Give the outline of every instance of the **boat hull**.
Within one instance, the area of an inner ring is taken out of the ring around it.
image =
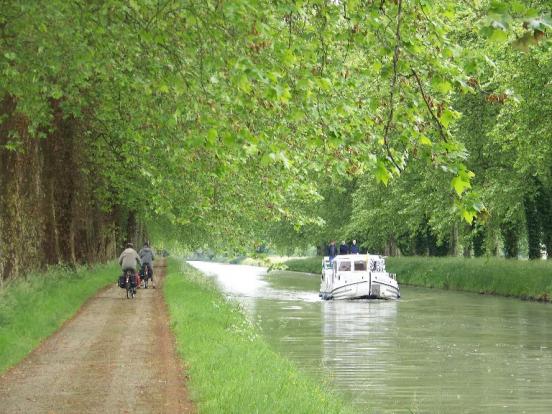
[[[377,282],[361,281],[340,286],[328,292],[320,292],[319,296],[324,300],[329,300],[333,299],[338,300],[369,299],[400,299],[400,291],[398,287]]]

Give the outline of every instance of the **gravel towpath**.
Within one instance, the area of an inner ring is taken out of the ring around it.
[[[161,261],[155,268],[157,289],[139,289],[135,299],[126,299],[125,291],[114,285],[102,291],[84,305],[79,312],[56,333],[45,341],[23,361],[0,377],[0,413],[49,413],[192,413],[197,412],[187,396],[184,371],[175,351],[174,340],[169,328],[167,311],[161,291],[165,272],[165,264]]]

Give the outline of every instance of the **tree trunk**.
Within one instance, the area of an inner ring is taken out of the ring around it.
[[[537,188],[536,205],[541,237],[542,235],[542,242],[546,248],[547,258],[552,259],[552,196],[549,189],[545,187],[541,181],[537,180]]]
[[[43,225],[40,210],[40,201],[43,196],[40,169],[40,152],[37,146],[37,142],[27,135],[27,118],[15,112],[16,104],[16,99],[12,97],[5,97],[0,103],[0,113],[3,117],[3,121],[0,125],[0,264],[0,279],[5,280],[18,277],[40,267],[42,263],[42,253],[41,246],[43,231]],[[16,132],[18,138],[13,138],[12,132]],[[17,149],[7,149],[14,144]]]
[[[529,259],[539,259],[541,256],[540,242],[541,242],[539,221],[538,218],[537,206],[535,200],[531,196],[527,195],[524,200],[524,206],[526,221],[528,245],[528,253]]]
[[[517,259],[519,252],[519,228],[518,224],[510,221],[506,221],[501,224],[501,233],[503,238],[504,244],[504,253],[506,258],[510,258]]]
[[[485,253],[485,228],[477,222],[472,226],[472,240],[474,255],[476,257],[482,257]]]
[[[458,223],[455,222],[452,229],[451,234],[449,249],[449,255],[454,257],[458,256],[458,249],[459,241],[458,243],[459,236]]]

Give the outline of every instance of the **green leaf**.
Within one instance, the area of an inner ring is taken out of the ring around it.
[[[471,225],[473,222],[473,221],[477,214],[478,213],[473,210],[471,210],[463,208],[461,211],[462,216],[467,223]]]
[[[330,79],[326,78],[318,78],[317,81],[318,86],[323,90],[326,91],[330,90],[332,86],[332,83]]]
[[[422,145],[432,146],[433,145],[432,141],[427,137],[428,136],[422,135],[419,140]]]
[[[458,196],[461,196],[464,191],[469,188],[471,188],[471,184],[468,182],[464,181],[462,177],[458,176],[457,176],[452,179],[451,184]]]
[[[448,128],[452,122],[453,121],[460,116],[459,115],[459,114],[450,110],[451,109],[445,109],[441,115],[439,119],[442,125],[446,128]]]
[[[293,65],[296,61],[297,59],[292,50],[288,49],[284,49],[286,50],[282,53],[281,60],[284,65],[289,66]]]
[[[494,29],[491,34],[489,38],[491,42],[499,43],[503,43],[507,41],[508,41],[508,33],[503,30],[499,29]]]
[[[432,79],[432,87],[437,91],[441,93],[446,94],[452,90],[453,88],[451,83],[446,80],[437,78]]]
[[[377,182],[382,182],[386,187],[391,176],[390,172],[387,169],[383,161],[379,160],[377,163],[376,172],[376,178]]]

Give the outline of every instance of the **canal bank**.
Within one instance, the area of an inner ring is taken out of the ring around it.
[[[323,384],[299,371],[294,364],[271,349],[264,340],[256,327],[246,318],[237,302],[227,300],[225,296],[218,291],[213,282],[187,264],[170,258],[167,279],[163,290],[169,309],[172,329],[176,337],[178,350],[186,365],[191,397],[202,413],[347,413],[355,412],[338,395]]]
[[[469,292],[548,302],[552,299],[552,263],[542,260],[535,261],[519,260],[509,260],[498,258],[472,258],[448,257],[444,258],[430,257],[388,257],[386,261],[388,270],[397,274],[397,279],[401,286],[407,285]],[[289,270],[320,274],[322,257],[312,257],[303,259],[290,260],[285,263]]]

